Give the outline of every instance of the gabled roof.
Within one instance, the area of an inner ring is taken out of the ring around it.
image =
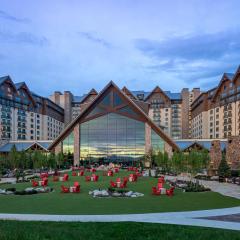
[[[85,94],[82,96],[74,96],[74,102],[80,102],[81,103],[85,101],[83,100],[85,100],[91,95],[98,95],[98,92],[93,88],[87,93],[89,94]]]
[[[211,147],[211,142],[212,144],[213,139],[206,140],[194,139],[188,139],[184,140],[175,140],[176,143],[181,151],[183,151],[195,145],[197,145],[203,148],[208,150],[209,151]],[[221,150],[224,151],[222,150],[226,149],[227,140],[221,140],[220,142]]]
[[[34,105],[35,103],[35,101],[32,95],[32,93],[29,89],[26,83],[24,82],[18,82],[20,83],[15,83],[16,88],[17,90],[22,89],[26,90],[27,93],[29,97],[33,103]]]
[[[125,95],[131,95],[135,100],[136,98],[132,92],[131,92],[125,85],[122,89],[123,92],[127,94]]]
[[[219,91],[220,91],[221,86],[227,81],[231,81],[233,77],[232,74],[228,73],[224,73],[222,77],[220,83],[219,81],[219,85],[218,85],[214,95],[212,99],[212,101],[214,101],[216,97],[217,96]]]
[[[152,94],[156,93],[160,93],[164,95],[168,100],[170,100],[169,96],[158,86],[156,86],[152,91],[145,99],[146,101]]]
[[[134,108],[135,111],[143,118],[145,122],[147,122],[156,133],[174,149],[177,150],[179,149],[177,145],[156,125],[141,108],[128,97],[117,87],[113,81],[110,81],[107,85],[98,95],[82,113],[68,125],[65,129],[58,137],[49,147],[50,151],[52,149],[66,137],[67,137],[77,124],[87,116],[92,110],[92,108],[96,106],[98,102],[102,99],[104,95],[109,89],[113,88],[118,94],[121,97],[127,101],[130,107]]]
[[[10,152],[13,146],[15,145],[17,151],[24,151],[30,148],[35,144],[41,148],[46,151],[48,151],[48,148],[52,141],[11,141],[7,143],[0,147],[0,152]]]
[[[240,74],[240,65],[239,65],[232,79],[233,83],[235,83],[237,79]]]
[[[11,78],[9,77],[11,76],[2,76],[4,77],[0,77],[0,85],[1,85],[6,82],[9,82],[15,91],[17,91],[16,87]]]

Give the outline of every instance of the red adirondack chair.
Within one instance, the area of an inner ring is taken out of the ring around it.
[[[118,187],[117,186],[117,184],[112,181],[110,181],[110,186],[114,188]]]
[[[73,194],[74,193],[79,193],[80,191],[80,187],[79,182],[74,182]]]
[[[158,178],[158,183],[160,183],[164,184],[165,182],[165,180],[163,176]]]
[[[39,183],[33,179],[31,182],[32,182],[32,187],[36,187],[39,186]]]
[[[170,187],[172,188],[166,190],[166,195],[169,196],[173,196],[174,192],[174,187]]]
[[[114,172],[117,173],[119,172],[119,168],[114,168]]]
[[[107,176],[113,176],[113,171],[111,170],[109,170],[107,174]]]
[[[62,192],[63,193],[69,193],[70,192],[69,187],[67,187],[63,185],[61,186]]]
[[[89,176],[85,176],[85,181],[87,182],[91,181],[91,177]]]
[[[63,179],[63,181],[68,181],[69,177],[69,175],[68,174],[64,174]]]
[[[41,186],[43,186],[44,187],[48,185],[48,180],[49,179],[45,178],[41,181]]]
[[[89,171],[92,172],[96,172],[96,170],[97,169],[93,168]]]
[[[127,182],[125,180],[124,182],[120,184],[120,188],[126,188],[127,186]]]
[[[158,189],[164,188],[163,187],[163,183],[159,183],[158,181],[157,188]]]
[[[48,173],[41,173],[40,176],[41,179],[46,178],[48,178]]]
[[[128,177],[124,177],[123,180],[124,182],[128,182],[129,178],[128,180]]]
[[[155,195],[160,195],[161,194],[161,190],[158,190],[156,187],[152,187],[152,194]]]
[[[80,171],[79,174],[79,176],[84,176],[84,171]]]
[[[116,181],[117,182],[121,182],[121,178],[117,178]]]

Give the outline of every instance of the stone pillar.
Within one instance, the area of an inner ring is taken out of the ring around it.
[[[80,153],[80,124],[77,124],[74,128],[73,132],[74,136],[74,166],[79,165]]]
[[[62,142],[60,142],[54,149],[55,154],[59,154],[58,153],[62,152]]]
[[[167,153],[169,158],[172,158],[173,154],[173,150],[171,146],[166,142],[164,144],[164,152],[166,152]]]
[[[240,136],[233,136],[229,138],[228,141],[226,149],[226,159],[228,163],[231,168],[231,169],[236,170],[240,168]]]
[[[71,92],[69,91],[64,91],[64,122],[65,126],[71,122],[72,120],[72,106],[73,96]]]
[[[222,157],[221,145],[219,140],[215,140],[211,142],[211,145],[209,154],[210,158],[209,171],[209,175],[215,175],[221,161]]]
[[[151,128],[146,122],[145,124],[145,154],[147,154],[151,149]]]

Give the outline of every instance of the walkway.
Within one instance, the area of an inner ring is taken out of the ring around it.
[[[147,214],[143,214],[103,215],[55,215],[21,214],[0,214],[0,220],[13,220],[36,221],[54,221],[77,222],[120,222],[124,221],[137,222],[156,223],[171,224],[183,225],[196,226],[218,228],[234,230],[240,230],[240,222],[235,220],[238,219],[233,215],[240,214],[240,207],[233,207],[235,208],[230,208],[210,210],[182,212],[156,213]],[[218,220],[219,216],[222,219]],[[223,220],[224,216],[225,220]],[[230,217],[233,216],[233,218]]]
[[[226,183],[221,183],[217,181],[211,181],[203,180],[199,180],[200,184],[204,185],[205,187],[210,188],[213,192],[217,192],[223,195],[233,197],[239,199],[240,199],[240,186],[236,184]],[[190,180],[190,178],[178,176],[177,177],[171,176],[167,176],[164,178],[171,180],[177,179],[182,180]]]

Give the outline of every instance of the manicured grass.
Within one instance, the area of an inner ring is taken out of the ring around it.
[[[129,239],[134,240],[140,240],[144,239],[151,240],[157,239],[178,240],[207,240],[209,239],[226,240],[230,239],[235,240],[239,239],[239,231],[235,231],[197,227],[188,227],[184,226],[168,225],[145,223],[134,223],[130,222],[114,223],[68,223],[46,222],[29,222],[7,221],[0,221],[0,240],[38,240],[42,239],[55,240],[79,240],[83,239],[85,240],[89,239],[100,240],[104,239],[125,240]]]
[[[101,172],[96,173],[100,175],[99,182],[85,182],[85,177],[72,177],[70,172],[70,181],[64,184],[68,186],[72,186],[74,181],[79,181],[81,186],[81,193],[77,194],[64,194],[60,192],[61,182],[52,182],[52,178],[49,178],[49,185],[55,189],[55,192],[46,194],[26,195],[22,196],[12,195],[0,195],[0,213],[20,213],[65,214],[116,214],[139,213],[165,212],[174,211],[185,211],[209,209],[239,206],[240,200],[229,197],[226,197],[214,192],[192,193],[184,193],[180,190],[176,190],[174,197],[160,196],[153,196],[151,193],[151,187],[157,184],[157,178],[139,178],[138,182],[134,183],[128,183],[128,189],[131,190],[140,192],[145,194],[144,197],[134,198],[94,198],[88,194],[89,191],[100,188],[105,189],[109,186],[109,182],[112,178],[114,181],[117,177],[126,176],[130,173],[123,171],[111,177],[103,177]],[[15,184],[18,190],[31,186],[31,183]],[[1,185],[0,188],[9,187],[14,187],[14,185]]]

